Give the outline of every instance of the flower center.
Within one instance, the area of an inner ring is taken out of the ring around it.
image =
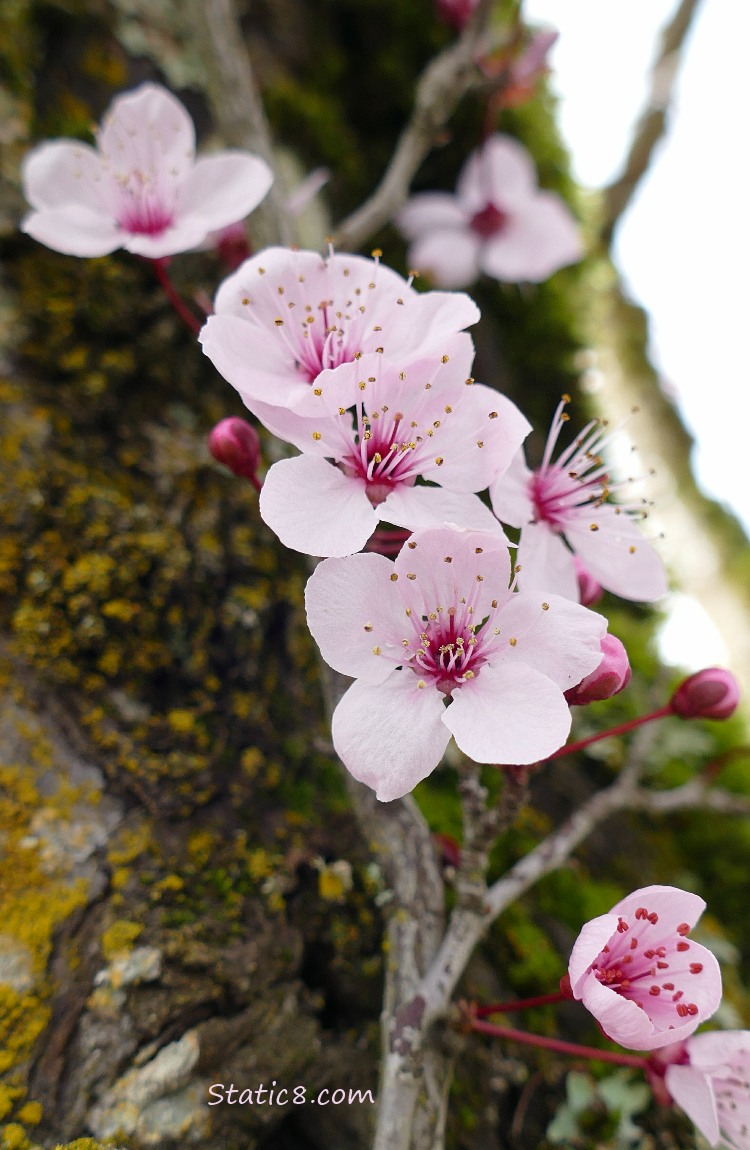
[[[441,693],[450,696],[454,688],[474,677],[487,660],[482,654],[482,644],[475,634],[477,627],[470,622],[470,616],[464,608],[459,615],[453,606],[445,610],[439,608],[418,624],[418,643],[411,666],[415,673],[424,679],[429,679]]]
[[[636,909],[633,924],[620,915],[616,933],[591,966],[598,981],[647,1011],[652,1018],[657,1017],[670,1029],[689,1016],[698,1015],[698,1005],[685,999],[685,975],[699,975],[703,968],[701,962],[690,962],[683,957],[692,947],[684,938],[690,929],[685,922],[676,928],[675,938],[653,929],[658,924],[658,914],[645,907]]]
[[[470,228],[483,238],[495,236],[504,230],[508,222],[509,216],[506,212],[491,203],[487,203],[482,209],[473,216],[470,222]]]
[[[154,236],[162,233],[173,223],[174,213],[165,203],[164,197],[160,195],[153,179],[139,171],[118,178],[120,197],[120,209],[118,213],[118,223],[123,230],[130,233]]]

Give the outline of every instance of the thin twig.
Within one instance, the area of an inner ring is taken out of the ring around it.
[[[418,80],[412,114],[399,139],[392,157],[378,186],[370,198],[339,224],[333,238],[335,245],[344,250],[355,250],[392,218],[405,201],[414,175],[461,99],[470,91],[487,83],[477,64],[478,55],[490,48],[486,43],[494,0],[481,0],[476,11],[457,41],[432,60]]]
[[[196,30],[196,44],[206,63],[208,92],[215,121],[221,135],[228,145],[249,150],[262,157],[275,172],[274,182],[268,195],[255,211],[252,218],[253,235],[256,247],[264,247],[274,243],[289,244],[294,240],[293,226],[286,205],[285,190],[280,182],[269,129],[240,23],[233,0],[191,0],[193,26]]]
[[[656,147],[665,134],[682,50],[701,0],[681,0],[677,11],[661,34],[659,48],[651,71],[648,97],[637,123],[629,152],[621,175],[604,190],[604,208],[599,237],[606,247],[610,245],[615,227],[630,203],[641,180],[648,170]]]

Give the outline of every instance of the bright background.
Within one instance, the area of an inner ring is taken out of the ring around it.
[[[651,355],[696,442],[693,460],[697,482],[707,494],[729,505],[750,533],[750,482],[747,469],[750,396],[748,325],[750,246],[748,47],[750,40],[750,5],[743,0],[702,0],[684,47],[670,114],[669,128],[617,233],[613,255],[632,297],[651,313]],[[649,88],[650,66],[658,48],[659,31],[677,10],[677,0],[524,0],[525,20],[559,29],[560,37],[550,56],[552,87],[561,98],[560,121],[579,183],[592,188],[608,184],[619,173]],[[703,611],[677,595],[661,637],[666,658],[693,666],[726,659],[723,643]]]

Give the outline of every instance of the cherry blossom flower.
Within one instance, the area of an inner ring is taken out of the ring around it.
[[[192,120],[183,105],[168,90],[150,82],[114,99],[98,133],[96,149],[77,140],[57,140],[42,144],[25,157],[22,172],[25,194],[33,209],[21,225],[23,230],[55,251],[78,256],[102,256],[120,248],[156,260],[198,247],[210,232],[242,219],[262,201],[272,182],[272,173],[264,160],[245,152],[229,151],[195,160],[195,134]]]
[[[666,1068],[665,1079],[666,1087],[673,1100],[684,1110],[712,1147],[722,1144],[738,1150],[750,1150],[750,1031],[710,1031],[687,1038],[684,1055]]]
[[[498,468],[506,467],[531,427],[512,402],[493,390],[466,378],[473,353],[467,336],[453,336],[458,354],[419,362],[402,371],[376,352],[319,374],[296,413],[277,409],[273,430],[303,451],[301,456],[276,462],[266,475],[260,499],[260,514],[287,547],[313,555],[342,556],[361,550],[381,520],[409,530],[449,522],[502,534],[496,519],[475,493],[488,486]],[[414,484],[418,477],[439,487]]]
[[[606,502],[613,489],[601,453],[610,436],[601,421],[591,421],[572,444],[552,463],[552,453],[568,416],[563,410],[569,398],[565,395],[556,412],[539,469],[529,470],[521,452],[502,476],[498,477],[489,490],[493,508],[502,523],[522,528],[518,559],[521,571],[520,584],[524,589],[551,590],[579,601],[581,590],[575,557],[582,559],[588,577],[622,598],[645,601],[656,600],[666,592],[666,573],[661,559],[637,527],[630,507]]]
[[[448,525],[414,532],[394,562],[374,553],[327,559],[319,565],[305,588],[308,624],[325,660],[337,671],[357,679],[337,705],[332,724],[333,744],[347,769],[386,802],[405,795],[438,765],[452,733],[460,749],[479,763],[530,764],[546,757],[565,742],[572,720],[562,692],[594,669],[601,657],[600,642],[607,620],[566,599],[522,594],[509,589],[510,565],[507,543],[495,536]]]
[[[438,192],[421,193],[413,197],[397,216],[397,224],[410,243],[409,264],[430,275],[438,287],[459,288],[471,284],[481,272],[503,282],[544,281],[561,267],[579,260],[583,253],[578,227],[561,198],[554,193],[537,189],[533,160],[520,143],[508,136],[496,134],[469,158],[459,177],[455,196]]]
[[[215,314],[209,318],[199,337],[204,351],[224,377],[237,389],[248,408],[275,434],[283,436],[276,426],[277,409],[294,408],[306,398],[319,373],[378,350],[404,367],[434,351],[437,361],[446,351],[445,342],[479,319],[479,310],[466,294],[414,291],[409,282],[376,259],[335,253],[326,258],[315,252],[276,248],[269,248],[246,262],[221,284],[215,300]],[[470,348],[470,337],[464,334],[463,341]]]
[[[580,933],[570,957],[569,976],[572,994],[591,1011],[608,1037],[628,1048],[651,1051],[687,1037],[718,1008],[721,997],[721,977],[718,963],[710,951],[686,937],[705,907],[704,901],[696,895],[669,886],[651,886],[637,890],[619,902],[609,913],[589,921]]]

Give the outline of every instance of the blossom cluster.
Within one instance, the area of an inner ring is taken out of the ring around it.
[[[521,453],[531,425],[510,399],[472,377],[474,346],[468,330],[480,317],[471,297],[455,291],[421,291],[374,256],[269,248],[249,257],[222,283],[199,337],[205,353],[261,423],[298,453],[278,460],[267,470],[260,495],[260,515],[287,547],[324,559],[309,582],[306,599],[310,629],[330,666],[355,679],[333,714],[333,743],[347,768],[386,801],[405,795],[439,763],[450,737],[477,762],[530,765],[562,746],[571,728],[570,707],[610,694],[628,682],[627,657],[606,632],[606,620],[580,603],[585,580],[631,598],[655,599],[666,589],[662,562],[640,534],[627,505],[610,503],[611,485],[600,452],[607,435],[593,423],[552,463],[552,452],[566,415],[559,409],[540,468],[529,471]],[[264,197],[272,177],[258,157],[234,152],[196,160],[191,117],[171,94],[152,83],[116,99],[98,134],[96,149],[72,140],[42,144],[24,162],[24,182],[33,210],[22,225],[28,233],[62,252],[100,256],[119,246],[157,261],[204,242],[209,233],[236,223]],[[405,207],[400,223],[415,242],[412,255],[448,287],[470,280],[481,267],[500,278],[540,280],[581,254],[578,232],[560,200],[537,189],[533,162],[517,141],[495,135],[471,157],[459,181],[457,202],[441,194],[418,197]],[[212,435],[212,451],[257,484],[258,440],[235,423]],[[405,544],[395,559],[376,553],[381,523]],[[514,559],[503,525],[521,528]]]
[[[260,489],[260,515],[285,546],[321,560],[306,585],[308,625],[326,663],[353,681],[334,710],[331,736],[343,764],[385,803],[406,795],[439,764],[451,738],[474,762],[526,766],[548,758],[564,745],[571,727],[571,708],[609,697],[628,685],[628,656],[602,616],[588,609],[603,589],[631,600],[654,601],[667,590],[663,563],[639,527],[640,509],[620,496],[604,456],[612,431],[593,419],[556,454],[570,399],[561,398],[539,465],[529,468],[523,453],[531,425],[509,397],[473,378],[474,346],[469,330],[480,317],[472,298],[455,290],[419,290],[379,258],[272,247],[246,258],[221,285],[199,337],[203,350],[261,424],[291,449],[259,478],[262,444],[254,427],[235,418],[221,422],[210,436],[212,454]],[[99,257],[121,247],[160,264],[241,222],[266,196],[273,174],[261,158],[236,151],[196,159],[194,125],[181,103],[157,84],[145,84],[115,101],[92,147],[77,141],[52,141],[32,151],[22,169],[31,208],[22,230],[61,253]],[[750,1032],[694,1034],[719,1006],[722,980],[714,954],[688,936],[705,906],[698,895],[654,885],[635,892],[584,927],[572,950],[564,988],[594,1014],[606,1036],[628,1047],[653,1053],[647,1070],[662,1091],[681,1105],[711,1142],[750,1149]],[[404,206],[397,222],[411,244],[410,256],[440,289],[463,288],[483,272],[505,282],[540,281],[581,257],[581,236],[561,199],[539,188],[532,160],[516,140],[494,134],[470,157],[459,177],[456,195],[421,193]],[[684,681],[666,710],[681,716],[727,717],[738,703],[735,684],[714,668]],[[551,41],[546,33],[516,66],[520,86],[538,74]],[[460,26],[475,6],[467,0],[438,0],[443,16]]]

